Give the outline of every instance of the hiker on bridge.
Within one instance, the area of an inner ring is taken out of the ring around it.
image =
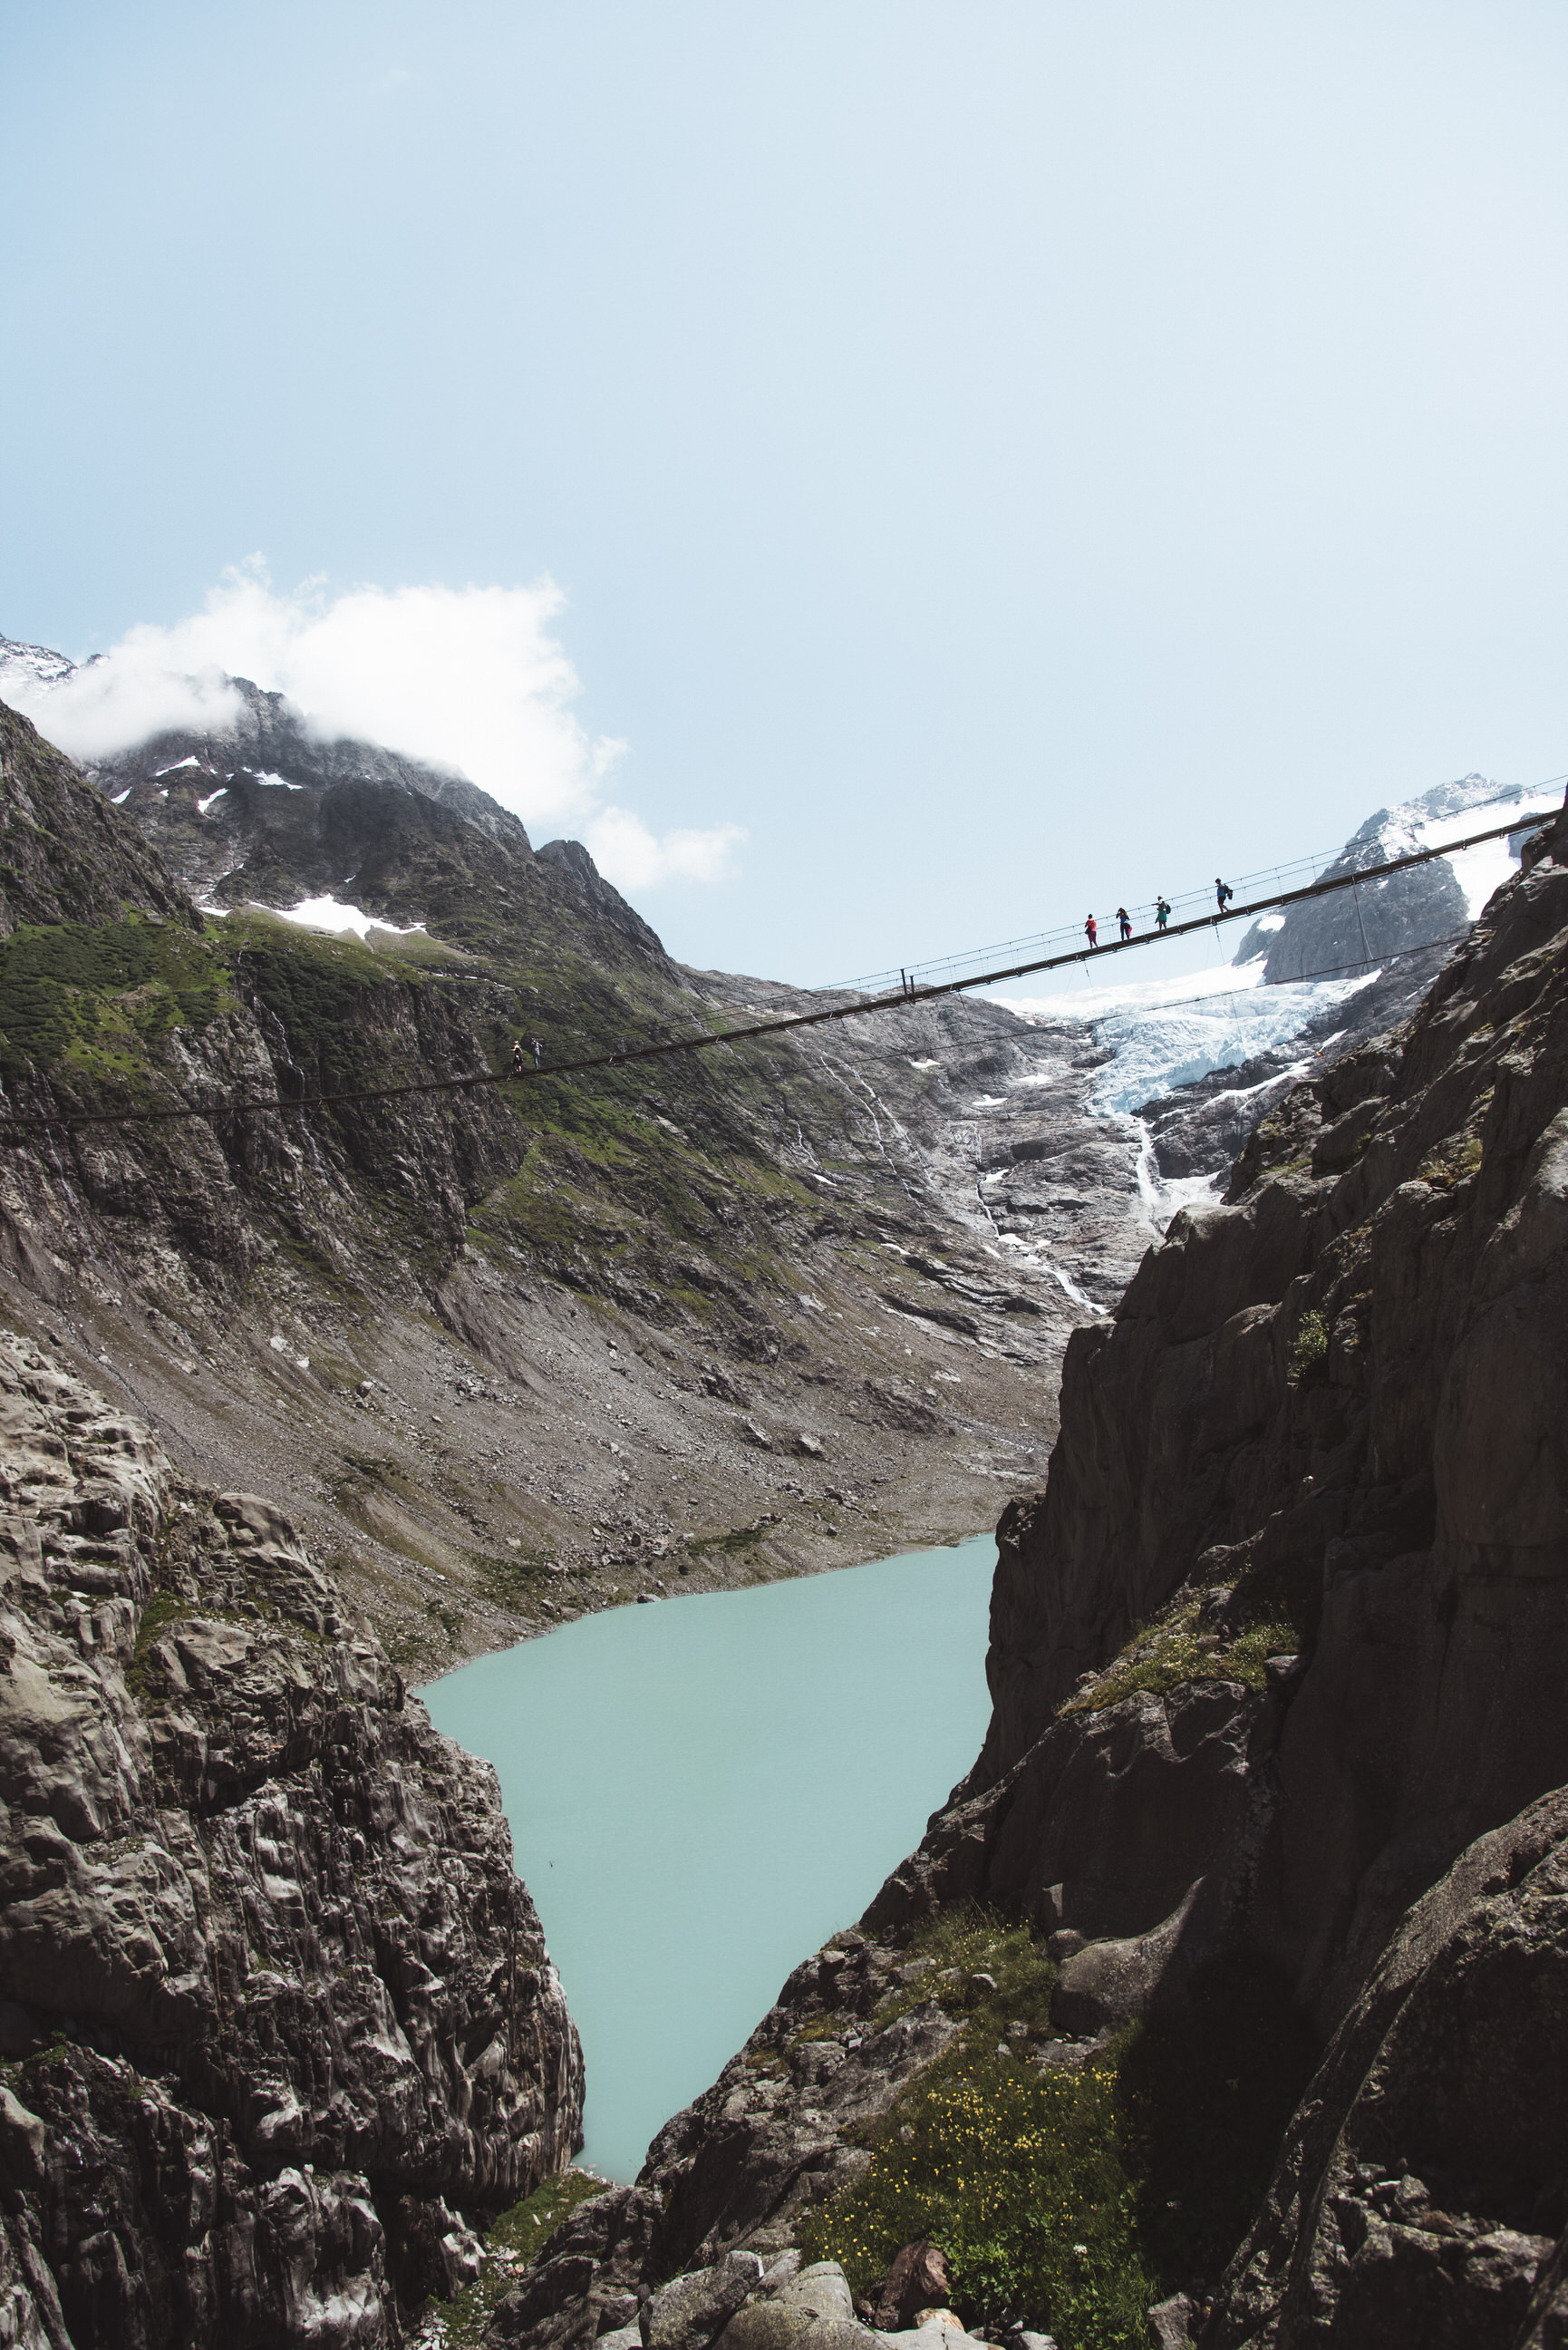
[[[536,1035],[531,1035],[528,1040],[529,1046],[532,1051],[535,1068],[541,1067],[544,1048],[542,1040]]]
[[[1130,940],[1133,934],[1133,927],[1131,920],[1125,907],[1118,907],[1116,915],[1121,941],[1125,942]]]
[[[1084,926],[1085,931],[1088,941],[1089,946],[1092,951],[1097,948],[1097,925],[1095,916],[1091,913],[1087,918]]]
[[[1215,884],[1218,908],[1220,916],[1224,914],[1228,901],[1234,898],[1234,889],[1217,876]]]
[[[1170,905],[1161,894],[1157,899],[1155,911],[1158,930],[1162,932],[1165,931],[1171,910]]]
[[[523,1040],[516,1039],[512,1049],[512,1075],[514,1078],[523,1076],[524,1069],[524,1051]]]

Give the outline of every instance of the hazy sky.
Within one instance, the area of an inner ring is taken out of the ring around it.
[[[446,0],[6,5],[1,631],[79,654],[114,642],[273,663],[292,689],[493,773],[545,837],[566,823],[593,839],[677,952],[691,961],[822,982],[1056,922],[1336,842],[1375,807],[1472,768],[1524,784],[1564,768],[1568,11],[1508,0],[1054,5]]]

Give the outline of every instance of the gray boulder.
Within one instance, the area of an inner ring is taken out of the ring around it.
[[[762,2282],[763,2262],[753,2252],[733,2251],[710,2268],[680,2276],[655,2293],[643,2307],[639,2317],[645,2350],[704,2350]]]
[[[802,2312],[810,2318],[826,2322],[853,2322],[855,2314],[853,2296],[840,2263],[826,2261],[802,2267],[778,2289],[774,2300],[777,2307]]]

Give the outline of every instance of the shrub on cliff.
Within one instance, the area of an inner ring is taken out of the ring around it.
[[[901,1988],[873,2023],[939,1990],[948,2011],[966,2016],[961,2038],[912,2085],[876,2129],[870,2165],[843,2195],[809,2216],[800,2240],[811,2257],[838,2259],[857,2293],[873,2287],[906,2242],[929,2239],[946,2253],[954,2305],[971,2325],[1013,2320],[1051,2331],[1064,2350],[1145,2350],[1147,2308],[1171,2292],[1211,2286],[1254,2215],[1282,2129],[1313,2069],[1315,2042],[1281,1978],[1251,1953],[1233,1953],[1195,1976],[1179,2008],[1119,2033],[1078,2070],[1029,2061],[1028,2033],[1048,2032],[1053,1965],[1027,1929],[963,1908],[933,1921],[916,1940],[930,1965]]]
[[[1047,2323],[1064,2350],[1116,2350],[1146,2344],[1145,2312],[1160,2289],[1137,2242],[1137,2183],[1124,2166],[1114,2064],[1043,2073],[997,2054],[931,2081],[899,2106],[896,2126],[874,2153],[871,2168],[842,2199],[809,2220],[802,2237],[809,2257],[838,2259],[857,2292],[881,2278],[903,2243],[922,2237],[942,2245],[956,2303],[971,2321],[1019,2314]]]

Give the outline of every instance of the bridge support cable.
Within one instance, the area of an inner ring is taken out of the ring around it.
[[[898,989],[814,1011],[664,1041],[622,1045],[616,1050],[544,1066],[479,1072],[462,1076],[289,1097],[229,1098],[157,1108],[22,1115],[0,1108],[0,1143],[40,1132],[102,1126],[169,1123],[258,1114],[280,1114],[468,1091],[486,1086],[535,1084],[588,1074],[932,1003],[977,989],[1064,968],[1104,964],[1115,956],[1239,921],[1411,869],[1474,847],[1553,822],[1551,811],[1521,818],[1351,873],[1323,879],[1141,933],[945,982],[917,984],[909,972],[900,972]]]

